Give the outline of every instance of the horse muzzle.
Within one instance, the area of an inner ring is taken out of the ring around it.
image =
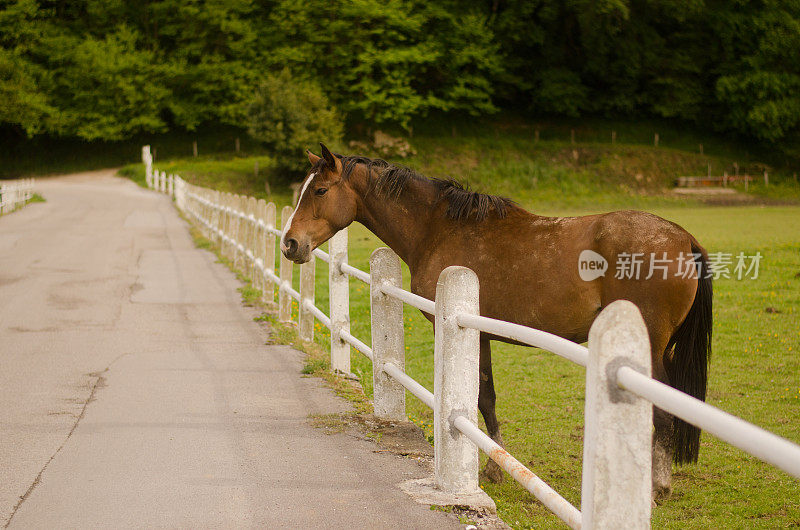
[[[299,243],[295,238],[289,238],[284,241],[282,241],[281,250],[284,256],[288,259],[299,264],[305,263],[309,261],[311,253],[311,249],[309,243]]]

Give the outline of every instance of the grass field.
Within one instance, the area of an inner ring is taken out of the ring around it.
[[[698,155],[634,146],[586,148],[586,163],[574,159],[572,146],[543,140],[536,148],[513,135],[490,145],[490,139],[422,141],[414,137],[419,154],[407,163],[432,176],[465,175],[477,189],[509,195],[527,208],[546,215],[577,215],[623,207],[646,209],[680,224],[695,235],[710,252],[762,254],[758,279],[721,279],[715,283],[714,353],[711,362],[708,402],[800,444],[800,358],[800,207],[793,205],[711,207],[662,193],[654,182],[661,182],[675,172],[702,167],[708,162]],[[572,502],[580,505],[584,370],[541,350],[495,344],[493,354],[499,416],[508,450]],[[676,469],[673,496],[653,511],[655,528],[774,528],[800,525],[800,483],[704,433],[699,464]],[[251,176],[252,160],[202,160],[175,160],[158,166],[206,185],[264,197],[262,185]],[[486,483],[482,486],[496,500],[501,517],[515,528],[561,528],[560,522],[513,481],[498,485]],[[407,372],[431,390],[433,338],[430,324],[415,309],[405,308]],[[351,280],[351,317],[353,334],[370,344],[368,287]],[[367,271],[369,254],[382,243],[358,224],[350,230],[350,263]],[[409,395],[408,416],[430,434],[431,412]],[[327,264],[317,261],[316,303],[327,311]],[[370,362],[353,352],[353,371],[360,375],[366,394],[371,395]],[[786,200],[798,197],[797,186],[785,180],[760,193]],[[278,187],[271,198],[281,206],[289,201],[288,190]],[[125,174],[141,181],[141,166],[126,167]],[[328,333],[318,325],[318,341],[327,348]],[[638,165],[646,176],[638,180],[629,166]]]

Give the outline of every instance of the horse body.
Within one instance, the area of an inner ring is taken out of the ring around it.
[[[679,271],[682,258],[696,254],[704,261],[705,252],[688,232],[671,222],[644,212],[626,211],[580,217],[546,217],[532,214],[504,199],[472,193],[456,185],[427,179],[383,162],[360,158],[342,159],[323,150],[324,159],[308,154],[314,166],[306,182],[309,192],[300,197],[292,226],[281,241],[284,254],[296,261],[306,261],[312,249],[355,220],[362,223],[400,256],[410,269],[412,292],[433,300],[439,275],[447,266],[460,265],[473,269],[480,281],[480,314],[546,331],[576,342],[584,342],[595,317],[607,304],[619,299],[630,300],[639,307],[649,332],[654,378],[703,399],[705,395],[706,364],[710,337],[710,283]],[[669,493],[672,455],[677,443],[677,461],[696,461],[699,431],[654,408],[653,482],[655,495]],[[481,333],[479,406],[490,436],[502,445],[495,409],[495,393],[491,365],[490,340],[512,341]],[[579,257],[587,249],[603,257],[609,263],[605,274],[585,282],[579,275]],[[614,267],[621,255],[637,254],[647,258],[636,278],[618,274]],[[491,461],[485,472],[491,480],[502,480],[501,469]],[[662,266],[651,275],[647,260],[654,256],[661,260]]]
[[[675,267],[679,256],[691,254],[692,238],[688,233],[663,220],[641,212],[621,212],[583,217],[559,218],[537,216],[516,208],[504,218],[483,222],[463,223],[447,220],[448,228],[437,226],[425,247],[430,249],[409,265],[412,279],[411,291],[433,300],[438,276],[449,265],[462,265],[475,271],[480,281],[481,314],[493,318],[510,321],[552,333],[576,342],[586,342],[591,324],[602,308],[615,300],[627,299],[646,309],[643,315],[650,330],[662,329],[670,335],[684,319],[690,308],[697,285],[696,278],[680,278]],[[613,266],[621,253],[665,256],[670,262],[665,279],[662,274],[645,281],[648,269],[641,270],[640,279],[617,279]],[[606,258],[611,265],[604,275],[592,281],[580,279],[578,266],[580,253],[587,248]],[[631,226],[646,221],[668,237],[653,238],[649,233],[633,230]],[[656,305],[669,310],[646,311]],[[664,348],[653,360],[659,361]]]

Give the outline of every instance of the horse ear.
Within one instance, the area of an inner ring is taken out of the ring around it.
[[[320,159],[321,157],[318,156],[314,154],[309,150],[306,150],[308,158],[313,167]]]
[[[334,169],[337,173],[341,174],[342,170],[342,164],[339,158],[332,154],[324,144],[320,142],[320,145],[322,153],[322,158],[324,158],[330,169]]]

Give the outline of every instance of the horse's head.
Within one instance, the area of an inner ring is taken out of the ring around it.
[[[281,242],[281,250],[286,258],[298,263],[303,263],[309,260],[314,249],[329,239],[337,232],[352,223],[356,215],[356,196],[343,177],[343,165],[341,159],[329,151],[324,145],[320,144],[322,151],[322,158],[308,151],[308,157],[312,167],[303,183],[295,210],[289,218]]]

